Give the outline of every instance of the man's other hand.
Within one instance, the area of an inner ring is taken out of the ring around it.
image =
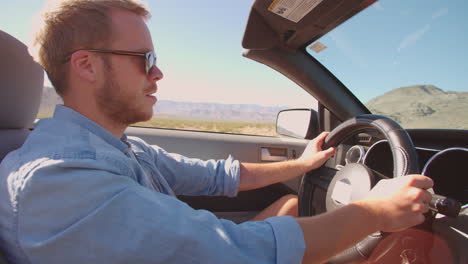
[[[386,179],[379,181],[375,187],[370,191],[367,199],[360,201],[371,206],[371,211],[375,213],[379,220],[379,226],[381,231],[392,232],[400,231],[413,226],[420,224],[424,221],[424,213],[428,212],[429,208],[428,204],[431,200],[432,195],[426,190],[433,187],[433,180],[427,177],[420,175],[409,175],[390,179]]]
[[[322,150],[322,146],[324,142],[326,137],[328,136],[329,132],[323,132],[318,136],[309,142],[302,155],[298,160],[303,161],[305,165],[309,171],[318,168],[324,164],[335,152],[335,148],[331,147],[325,150]]]

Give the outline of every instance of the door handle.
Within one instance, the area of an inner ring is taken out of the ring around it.
[[[287,153],[287,149],[283,148],[275,148],[261,147],[261,161],[283,161],[288,159]]]

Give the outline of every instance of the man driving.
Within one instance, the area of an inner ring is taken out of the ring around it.
[[[42,25],[35,38],[38,49],[37,60],[44,68],[58,94],[63,98],[64,104],[58,105],[52,118],[41,120],[21,148],[9,154],[0,165],[0,180],[5,184],[0,193],[0,241],[12,263],[302,263],[321,263],[376,231],[399,231],[423,222],[431,196],[425,189],[432,187],[432,180],[419,174],[382,181],[370,192],[368,198],[318,216],[297,218],[297,197],[289,196],[280,199],[250,221],[240,224],[219,218],[206,210],[195,210],[177,199],[175,195],[213,195],[236,196],[239,191],[255,189],[294,178],[319,167],[334,154],[334,149],[321,149],[327,133],[323,133],[309,143],[301,157],[296,160],[267,164],[242,163],[230,156],[225,160],[198,160],[167,152],[159,147],[149,145],[139,138],[128,137],[123,133],[130,124],[151,119],[156,101],[157,84],[163,77],[146,22],[151,14],[145,6],[135,0],[66,0],[50,6],[44,11]]]

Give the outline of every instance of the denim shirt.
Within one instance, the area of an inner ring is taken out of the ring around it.
[[[255,263],[301,263],[305,245],[302,231],[294,218],[286,216],[269,218],[265,221],[247,222],[238,224],[222,219],[205,210],[195,210],[175,197],[175,195],[215,195],[236,196],[240,177],[239,162],[230,156],[225,160],[202,161],[168,153],[159,147],[149,145],[137,138],[124,136],[119,140],[103,128],[70,108],[58,104],[53,118],[41,120],[21,148],[10,153],[0,165],[0,246],[12,263]]]

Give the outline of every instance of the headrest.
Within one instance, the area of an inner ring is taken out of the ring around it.
[[[39,110],[44,78],[44,72],[41,66],[35,62],[28,52],[27,46],[12,36],[0,30],[0,129],[31,128]]]

